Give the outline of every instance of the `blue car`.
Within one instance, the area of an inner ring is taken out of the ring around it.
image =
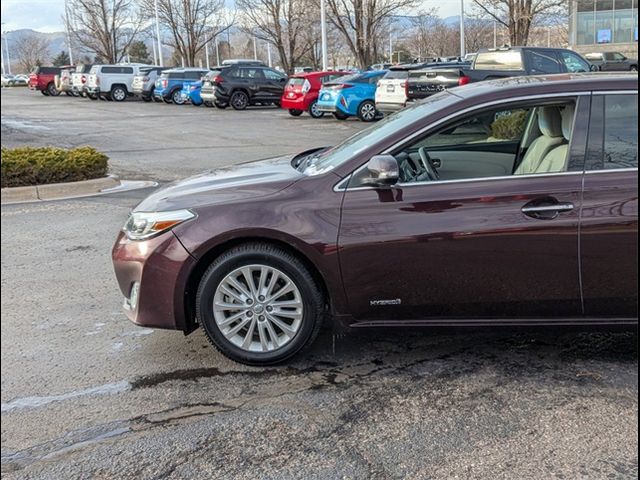
[[[203,104],[203,101],[200,94],[202,85],[202,80],[196,81],[183,81],[183,87],[181,92],[185,100],[192,104],[194,106],[199,106]]]
[[[183,104],[187,99],[182,95],[183,83],[196,81],[200,80],[207,70],[199,68],[173,68],[175,69],[166,70],[157,78],[154,88],[154,97],[167,103]]]
[[[378,115],[375,105],[375,94],[378,81],[388,72],[385,70],[364,72],[342,77],[324,84],[319,94],[317,105],[319,111],[332,113],[334,117],[340,120],[344,120],[351,116],[357,116],[361,121],[370,122],[375,120]]]

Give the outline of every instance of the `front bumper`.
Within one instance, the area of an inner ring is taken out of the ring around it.
[[[121,290],[125,297],[124,310],[129,319],[135,324],[147,327],[187,331],[188,325],[185,310],[185,294],[188,274],[196,262],[179,241],[173,232],[169,231],[148,240],[138,241],[129,240],[122,231],[118,236],[112,251],[112,259],[116,276]],[[133,301],[131,292],[137,288],[137,300]]]

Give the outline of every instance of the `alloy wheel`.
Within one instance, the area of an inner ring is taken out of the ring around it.
[[[231,98],[231,105],[234,109],[239,110],[243,110],[247,107],[248,103],[248,99],[247,95],[243,92],[235,92]]]
[[[296,284],[284,273],[276,268],[267,265],[253,264],[238,268],[225,276],[219,284],[215,292],[212,306],[214,319],[219,330],[230,343],[247,352],[272,352],[285,346],[296,336],[302,324],[303,314],[303,304],[301,292]]]
[[[363,121],[371,121],[375,119],[376,115],[376,110],[375,106],[371,103],[367,102],[367,103],[363,104],[360,109],[360,116]]]

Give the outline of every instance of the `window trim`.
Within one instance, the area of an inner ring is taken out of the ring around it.
[[[420,136],[436,129],[445,123],[471,112],[507,103],[515,103],[529,100],[579,97],[590,96],[597,92],[585,91],[569,92],[524,96],[509,98],[506,102],[504,99],[487,102],[468,107],[446,116],[430,124],[408,136],[378,154],[380,155],[388,154]],[[477,182],[478,181],[489,181],[509,179],[516,179],[539,178],[573,175],[585,173],[584,169],[580,171],[539,174],[499,176],[493,177],[481,177],[473,179],[464,179],[429,181],[404,183],[397,183],[390,188],[397,186],[403,188],[414,186]],[[352,177],[367,165],[368,160],[334,185],[333,190],[337,192],[343,192],[361,190],[376,190],[380,187],[365,186],[357,187],[348,187]],[[616,91],[620,94],[627,94],[632,90],[626,91]],[[574,126],[577,119],[577,115],[574,119]]]

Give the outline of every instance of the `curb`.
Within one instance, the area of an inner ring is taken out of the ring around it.
[[[0,191],[0,204],[4,204],[25,202],[41,200],[52,200],[75,196],[83,196],[100,193],[104,190],[116,188],[122,184],[117,176],[108,176],[106,177],[83,181],[51,184],[32,186],[2,188]]]

